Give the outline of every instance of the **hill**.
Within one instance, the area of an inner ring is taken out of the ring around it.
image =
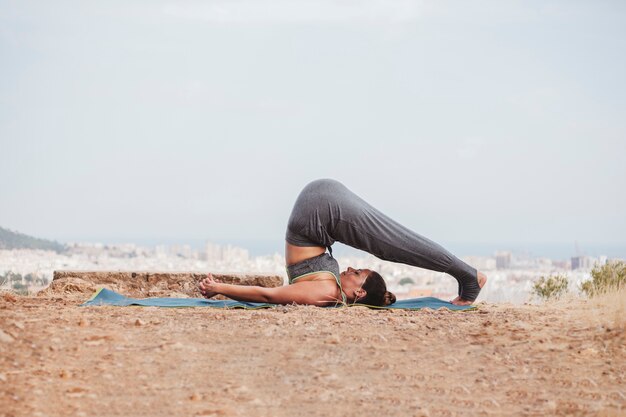
[[[44,239],[36,238],[0,227],[0,249],[34,249],[49,250],[57,252],[62,252],[66,249],[65,246],[57,242]]]

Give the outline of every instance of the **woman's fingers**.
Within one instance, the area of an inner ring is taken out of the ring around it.
[[[204,278],[200,281],[200,283],[205,285],[210,284],[215,282],[211,274],[208,274],[208,276]]]
[[[201,280],[198,285],[200,292],[204,295],[208,290],[208,288],[211,283],[208,279],[209,278],[205,278]]]
[[[208,273],[206,277],[201,280],[198,285],[199,291],[200,289],[201,294],[207,298],[209,298],[217,294],[212,290],[213,285],[216,283],[211,273]]]

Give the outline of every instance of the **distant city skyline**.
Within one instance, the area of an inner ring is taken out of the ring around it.
[[[577,254],[575,242],[522,243],[504,242],[484,242],[480,243],[464,242],[438,242],[458,256],[494,256],[497,251],[510,251],[517,256],[526,255],[534,257],[545,257],[557,260],[569,260],[572,256],[583,255],[597,257],[603,255],[613,258],[626,259],[626,243],[578,243],[579,250]],[[196,250],[204,248],[207,242],[223,245],[231,244],[249,250],[251,256],[270,255],[276,253],[283,254],[284,248],[284,240],[279,239],[255,240],[228,239],[224,240],[196,239],[168,238],[145,238],[141,239],[109,238],[100,239],[96,238],[87,238],[85,239],[70,239],[62,243],[74,242],[78,243],[95,242],[110,244],[134,243],[140,246],[154,247],[158,245],[189,245]],[[339,256],[355,254],[360,255],[366,255],[366,253],[337,242],[333,247],[333,253]]]
[[[395,220],[457,253],[454,242],[475,245],[548,245],[552,242],[584,248],[602,244],[620,248],[626,243],[626,118],[626,2],[537,1],[521,2],[377,1],[247,1],[237,2],[153,1],[82,3],[67,1],[0,2],[0,211],[0,225],[30,235],[63,241],[94,239],[162,239],[269,242],[280,252],[288,216],[300,189],[315,178],[335,178]]]
[[[77,243],[68,245],[67,251],[46,251],[38,249],[0,249],[0,288],[11,288],[17,291],[29,291],[46,285],[58,270],[63,269],[88,271],[95,270],[122,271],[174,271],[228,273],[253,273],[286,276],[285,257],[278,253],[256,257],[243,247],[230,244],[223,245],[209,242],[202,247],[194,249],[188,244],[157,245],[152,248],[135,244],[106,244],[99,243]],[[486,256],[462,256],[465,262],[488,274],[491,283],[481,293],[481,301],[526,303],[529,299],[531,286],[542,276],[563,274],[570,284],[572,292],[580,291],[581,283],[589,280],[593,269],[610,263],[624,261],[605,256],[577,256],[564,260],[536,257],[531,254],[517,254],[507,251],[500,251]],[[443,273],[381,260],[369,254],[343,253],[336,249],[335,254],[341,269],[350,266],[358,268],[367,267],[378,271],[386,280],[389,289],[401,298],[421,296],[434,296],[445,299],[453,297],[458,290],[455,280]]]

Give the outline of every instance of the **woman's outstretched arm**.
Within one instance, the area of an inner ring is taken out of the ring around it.
[[[335,294],[338,285],[333,281],[314,281],[304,282],[278,287],[270,288],[255,286],[234,285],[216,282],[210,273],[206,278],[199,283],[199,288],[201,292],[205,297],[209,298],[217,294],[223,295],[235,300],[242,301],[281,304],[290,304],[294,303],[298,304],[322,306],[334,305],[337,300]]]

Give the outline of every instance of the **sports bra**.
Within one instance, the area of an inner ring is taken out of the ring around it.
[[[339,267],[338,263],[329,253],[323,253],[323,254],[310,258],[304,260],[292,265],[286,267],[287,274],[289,280],[289,284],[293,284],[298,280],[306,276],[323,272],[332,273],[339,288],[343,304],[347,303],[347,298],[341,286]]]

